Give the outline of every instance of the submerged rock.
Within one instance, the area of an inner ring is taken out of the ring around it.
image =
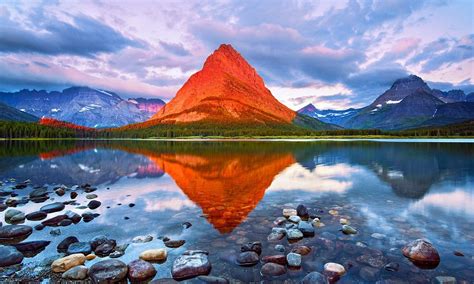
[[[298,205],[296,209],[297,213],[298,216],[302,218],[300,219],[307,220],[309,218],[309,214],[308,210],[305,205],[301,204],[299,205]]]
[[[290,229],[288,230],[287,231],[287,236],[288,240],[298,240],[303,238],[303,234],[300,230],[296,229]]]
[[[132,243],[144,243],[149,242],[153,240],[153,236],[149,235],[145,235],[147,236],[137,236],[132,239]]]
[[[90,254],[92,250],[91,246],[89,242],[75,242],[71,244],[70,244],[67,249],[67,254],[76,254],[81,253],[85,255],[86,255]]]
[[[95,283],[115,283],[119,282],[123,280],[127,277],[128,268],[126,264],[119,260],[113,259],[105,260],[96,263],[91,266],[89,270],[89,275]]]
[[[178,280],[182,280],[187,279],[201,275],[208,275],[211,270],[211,264],[208,259],[208,252],[199,250],[189,250],[185,252],[174,261],[172,269],[172,275],[174,279]]]
[[[57,247],[57,251],[63,253],[65,253],[70,245],[73,243],[76,243],[80,241],[75,237],[73,236],[69,236],[60,242]]]
[[[347,235],[352,234],[357,234],[357,230],[354,228],[348,225],[343,225],[342,228],[342,232]]]
[[[300,254],[294,253],[289,253],[286,257],[288,265],[288,266],[297,267],[301,266],[301,264],[302,258]]]
[[[40,211],[37,211],[30,213],[25,216],[27,220],[33,221],[37,221],[45,219],[47,217],[47,213]]]
[[[198,280],[204,283],[222,284],[226,284],[230,282],[226,279],[222,277],[212,276],[200,275],[199,277],[198,275]]]
[[[185,240],[169,240],[164,242],[165,246],[171,248],[176,248],[180,247],[185,244]]]
[[[252,251],[246,251],[240,253],[237,258],[237,263],[242,266],[251,266],[256,265],[259,261],[259,256],[256,252]]]
[[[88,269],[87,267],[83,265],[78,265],[80,266],[76,266],[68,270],[62,274],[62,278],[68,280],[83,280],[87,278],[88,274]]]
[[[313,237],[315,234],[315,230],[311,223],[306,221],[302,221],[298,223],[298,230],[300,230],[303,234],[304,237]]]
[[[11,246],[6,246],[0,245],[0,267],[4,267],[13,265],[21,263],[23,260],[23,254],[16,249],[15,247]]]
[[[265,276],[278,276],[282,275],[286,273],[286,267],[280,264],[275,263],[271,262],[268,262],[263,265],[261,269],[261,274]]]
[[[241,246],[241,252],[251,251],[255,252],[259,255],[261,254],[262,250],[262,246],[261,242],[250,242],[246,244]]]
[[[304,277],[301,282],[303,284],[328,284],[328,282],[325,276],[318,272],[311,272]]]
[[[329,275],[335,275],[340,276],[344,275],[346,271],[345,270],[344,266],[341,265],[341,264],[329,262],[324,265],[324,272]]]
[[[32,257],[36,255],[45,249],[50,243],[50,241],[33,241],[29,242],[25,242],[17,244],[12,245],[26,257]]]
[[[65,207],[65,206],[63,203],[59,202],[55,202],[41,207],[40,210],[46,213],[50,213],[62,211]]]
[[[32,233],[32,229],[30,226],[24,225],[8,225],[0,227],[0,243],[17,243],[25,239]]]
[[[421,239],[416,240],[411,242],[401,249],[404,256],[408,258],[417,266],[421,268],[432,269],[437,267],[440,261],[440,257],[438,252],[431,243],[425,240]]]
[[[287,260],[285,255],[281,254],[283,255],[279,255],[265,256],[262,258],[262,262],[266,263],[271,262],[271,263],[275,263],[283,265],[285,265],[287,264]]]
[[[128,277],[131,282],[142,282],[152,278],[156,275],[157,272],[153,265],[146,261],[140,259],[132,261],[128,265]]]

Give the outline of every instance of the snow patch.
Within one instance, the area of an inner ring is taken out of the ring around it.
[[[95,104],[92,104],[85,106],[80,109],[79,112],[83,113],[81,112],[83,112],[92,110],[98,108],[102,108],[102,106]]]
[[[382,104],[377,104],[376,106],[377,108],[381,108],[382,106]]]
[[[130,103],[137,104],[139,103],[135,100],[131,99],[128,100]]]
[[[52,107],[51,112],[54,113],[61,111],[61,109],[59,108],[53,108]]]
[[[397,104],[401,102],[402,100],[395,101],[391,100],[386,101],[386,104]]]
[[[97,89],[95,90],[97,91],[104,94],[112,97],[114,95],[110,93],[103,90]]]
[[[84,171],[91,173],[96,173],[100,172],[100,169],[93,169],[92,167],[88,167],[88,166],[82,164],[78,164],[79,168]]]
[[[19,110],[23,112],[27,111],[23,108],[21,109]]]

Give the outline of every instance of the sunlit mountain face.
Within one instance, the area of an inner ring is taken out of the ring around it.
[[[87,183],[98,188],[94,193],[103,204],[95,212],[101,215],[91,222],[61,228],[64,234],[73,234],[78,230],[82,232],[81,238],[89,239],[98,234],[113,236],[118,242],[130,242],[133,237],[148,234],[186,240],[185,249],[206,248],[213,263],[223,263],[215,266],[216,273],[228,271],[243,281],[258,281],[261,274],[242,275],[230,258],[243,242],[261,240],[265,251],[273,251],[275,243],[266,241],[274,222],[284,208],[305,204],[312,215],[319,216],[326,225],[318,238],[309,238],[297,243],[320,248],[313,261],[336,261],[350,256],[343,250],[329,250],[320,244],[321,238],[340,237],[339,217],[346,217],[359,231],[356,239],[391,256],[392,260],[402,263],[400,279],[412,277],[430,277],[439,270],[449,269],[463,278],[470,259],[453,256],[453,250],[469,251],[473,249],[474,236],[471,232],[474,203],[474,162],[472,148],[469,143],[401,142],[364,141],[267,142],[237,142],[81,141],[19,141],[1,142],[0,162],[3,202],[7,197],[3,194],[14,178],[16,182],[31,179],[31,186],[46,186],[50,191],[49,196],[57,201],[69,201],[69,195],[57,196],[52,189],[60,183],[70,187]],[[427,238],[437,246],[443,260],[434,271],[414,271],[402,256],[389,251],[393,247],[398,248],[402,243],[414,238]],[[132,261],[142,250],[156,246],[154,242],[140,246],[131,245],[122,261]],[[55,238],[46,250],[30,261],[55,254],[55,248],[60,239]],[[26,212],[37,210],[45,203],[29,203],[17,207]],[[41,240],[49,236],[49,230],[32,233],[31,240]],[[163,264],[157,277],[168,277],[171,261]],[[350,280],[360,280],[358,273],[349,273],[345,277]],[[75,202],[84,206],[89,200],[80,195]],[[19,200],[27,197],[31,188],[20,191]],[[81,213],[83,209],[67,204],[66,209]],[[387,236],[383,241],[372,237],[373,232]],[[181,250],[170,250],[170,259],[180,254]],[[330,209],[339,211],[339,216],[328,215]],[[187,221],[193,226],[185,230],[182,224]],[[285,245],[294,246],[283,239]]]

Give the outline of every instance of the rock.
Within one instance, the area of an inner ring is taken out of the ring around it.
[[[266,263],[271,262],[271,263],[275,263],[283,265],[285,265],[287,264],[287,260],[285,255],[273,255],[271,256],[265,256],[262,258],[262,262]]]
[[[315,230],[311,223],[310,223],[306,221],[302,221],[298,223],[298,230],[300,230],[303,234],[304,237],[313,237],[315,234]]]
[[[95,218],[93,213],[89,212],[86,212],[81,215],[84,222],[89,222],[93,220]]]
[[[208,259],[208,252],[199,250],[190,250],[186,251],[174,261],[171,272],[174,279],[177,280],[182,280],[187,279],[201,275],[208,275],[211,270],[211,265]],[[256,255],[256,252],[247,252],[252,253]],[[258,254],[257,257],[258,260]]]
[[[404,256],[408,258],[417,266],[423,268],[429,268],[431,269],[437,267],[440,261],[440,257],[438,251],[434,248],[432,244],[425,240],[421,239],[416,240],[411,242],[401,249]]]
[[[311,248],[310,248],[306,246],[298,246],[294,248],[291,251],[291,252],[296,253],[302,255],[306,255],[310,253],[311,252]]]
[[[165,246],[171,248],[177,248],[185,244],[185,240],[169,240],[164,242]]]
[[[201,275],[202,276],[198,276],[198,280],[205,283],[222,284],[226,284],[230,282],[226,279],[222,277],[211,276]]]
[[[78,195],[78,193],[74,191],[70,192],[70,197],[71,199],[75,199]]]
[[[33,221],[37,221],[45,219],[47,217],[47,213],[40,211],[37,211],[30,213],[25,216],[27,220]]]
[[[296,223],[298,223],[302,220],[301,219],[299,216],[290,216],[288,219],[290,222],[298,224]]]
[[[156,275],[157,272],[153,265],[146,261],[140,259],[132,261],[128,265],[128,277],[131,282],[142,282],[148,280],[152,278]]]
[[[359,276],[363,279],[367,281],[374,281],[377,279],[379,271],[379,269],[369,266],[365,266],[361,268],[359,272]]]
[[[367,264],[375,268],[382,268],[386,262],[386,260],[382,253],[374,253],[372,254],[365,254],[358,257],[357,256],[357,261],[363,263]]]
[[[354,228],[348,225],[343,225],[342,228],[342,232],[347,235],[352,234],[357,234],[357,230]]]
[[[297,216],[297,211],[294,209],[290,209],[286,208],[285,210],[284,208],[282,213],[285,218],[288,218],[292,216]]]
[[[55,192],[58,196],[63,196],[65,193],[65,189],[61,187],[61,188],[56,189]]]
[[[46,213],[50,213],[62,211],[65,207],[65,206],[63,203],[59,202],[55,202],[41,207],[40,210]]]
[[[95,200],[93,200],[89,202],[87,206],[89,209],[93,209],[92,210],[97,208],[100,207],[101,203],[102,202]]]
[[[77,254],[82,253],[82,254],[86,255],[90,254],[92,250],[91,246],[89,242],[77,242],[70,244],[67,250],[67,254]]]
[[[149,235],[145,235],[147,236],[137,236],[132,239],[132,243],[144,243],[149,242],[153,240],[153,236]]]
[[[460,251],[455,251],[452,253],[456,256],[460,256],[461,257],[465,256],[464,253],[463,253]]]
[[[61,223],[60,221],[58,225],[61,226],[68,226],[72,224],[72,220],[68,219],[65,219],[61,221]]]
[[[297,213],[297,216],[301,217],[301,219],[306,220],[308,220],[309,216],[309,214],[308,210],[305,205],[301,204],[299,205],[298,205],[296,209]]]
[[[289,266],[295,267],[299,267],[301,266],[302,256],[300,254],[294,253],[289,253],[286,257],[288,265]]]
[[[104,260],[96,263],[91,266],[89,270],[89,275],[95,283],[115,283],[119,282],[123,280],[127,277],[128,268],[126,264],[119,260],[113,259],[107,259],[109,260]]]
[[[391,262],[387,264],[384,267],[386,271],[395,272],[399,270],[399,264],[395,262]]]
[[[348,225],[351,223],[345,218],[340,218],[339,223],[342,225]]]
[[[155,262],[159,262],[163,261],[167,259],[167,253],[166,249],[162,248],[158,249],[153,249],[147,250],[141,253],[139,257],[141,259],[147,261]]]
[[[42,224],[39,224],[35,225],[34,229],[40,231],[43,229],[44,229],[45,226]]]
[[[104,257],[109,255],[114,251],[115,245],[115,241],[113,242],[107,242],[102,244],[97,247],[94,251],[95,254],[100,257]]]
[[[62,278],[68,280],[83,280],[87,278],[88,273],[88,269],[86,266],[82,265],[78,265],[68,270],[62,274]]]
[[[76,243],[80,241],[75,237],[73,236],[69,236],[64,239],[58,244],[57,249],[58,252],[63,253],[67,252],[68,247],[73,243]]]
[[[66,215],[67,219],[71,220],[74,224],[75,224],[79,223],[82,217],[79,214],[69,210],[65,212],[64,215]]]
[[[264,276],[278,276],[282,275],[286,273],[286,267],[276,263],[270,262],[264,264],[261,269],[261,274]]]
[[[318,272],[311,272],[304,277],[301,282],[303,284],[328,284],[328,282],[325,276]]]
[[[59,215],[49,219],[43,221],[40,223],[46,226],[48,226],[55,227],[60,226],[60,223],[67,218],[67,215],[66,215],[62,214],[64,215]]]
[[[261,242],[250,242],[246,244],[241,246],[241,252],[245,252],[250,251],[256,252],[259,256],[261,254],[262,250],[262,246]]]
[[[333,216],[338,216],[339,214],[340,213],[336,210],[332,209],[328,211],[329,214]]]
[[[30,226],[22,225],[8,225],[0,227],[0,243],[17,243],[25,239],[32,233],[32,229]]]
[[[56,273],[62,273],[72,268],[73,267],[84,264],[86,260],[86,257],[82,254],[74,254],[55,260],[51,265],[51,270]]]
[[[94,199],[98,197],[96,194],[87,194],[86,197],[86,199]]]
[[[346,271],[345,270],[344,266],[340,265],[341,264],[329,262],[324,265],[324,272],[328,274],[329,275],[335,275],[340,276],[344,275]]]
[[[32,257],[36,255],[45,249],[50,243],[50,241],[33,241],[29,242],[25,242],[17,244],[12,245],[26,257]]]
[[[287,239],[290,240],[298,240],[303,238],[303,234],[300,230],[296,229],[290,229],[288,230],[287,231]]]
[[[103,235],[98,235],[91,239],[90,243],[92,250],[94,250],[100,245],[107,242],[109,240],[107,236]]]
[[[274,232],[270,233],[267,237],[267,240],[270,242],[276,242],[282,239],[283,237],[284,239],[285,234],[279,233],[275,233]]]
[[[23,254],[18,251],[15,247],[11,246],[6,246],[0,245],[0,267],[4,267],[13,265],[21,263],[23,260]]]
[[[191,227],[193,225],[189,222],[183,222],[182,225],[184,229],[187,229]]]
[[[240,253],[237,258],[237,263],[242,266],[251,266],[256,265],[259,261],[259,256],[256,252],[252,251],[246,251]]]
[[[118,258],[124,255],[125,253],[122,251],[115,251],[109,254],[110,259],[111,258]]]
[[[29,198],[31,199],[35,199],[44,197],[48,194],[47,189],[48,188],[39,188],[34,190],[29,193]]]
[[[94,254],[89,254],[87,255],[86,256],[86,260],[90,261],[91,260],[95,259],[96,257],[96,255]]]
[[[284,217],[279,217],[272,223],[278,226],[283,224],[285,223],[287,219]]]
[[[456,284],[457,282],[456,278],[455,277],[447,276],[438,276],[433,280],[435,280],[434,283],[437,284]]]
[[[4,217],[6,222],[10,224],[17,224],[23,222],[25,219],[25,214],[21,211],[14,209],[9,209],[5,212]]]
[[[285,251],[285,247],[284,246],[279,244],[280,245],[275,245],[275,250],[280,252],[284,252]]]
[[[374,233],[370,235],[372,236],[370,237],[381,240],[387,237],[386,236],[386,235],[379,233]]]

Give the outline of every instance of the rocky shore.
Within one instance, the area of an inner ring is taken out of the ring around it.
[[[221,283],[238,282],[236,278],[252,281],[257,279],[279,282],[289,278],[302,283],[351,283],[354,277],[364,282],[389,283],[405,283],[405,277],[399,273],[406,270],[415,275],[422,269],[435,269],[442,259],[435,245],[424,239],[397,240],[378,232],[370,233],[371,240],[383,242],[388,239],[393,247],[386,251],[370,246],[360,238],[362,221],[350,215],[350,207],[331,206],[326,208],[319,207],[315,208],[302,204],[280,208],[280,216],[264,216],[262,222],[248,229],[267,237],[250,239],[239,231],[227,237],[230,243],[214,242],[204,246],[205,240],[192,245],[193,249],[186,249],[170,259],[168,253],[186,246],[187,239],[171,239],[165,236],[141,235],[133,237],[130,243],[120,243],[111,235],[98,235],[90,239],[84,239],[79,232],[74,235],[63,235],[61,228],[91,222],[100,217],[96,210],[102,206],[97,188],[89,184],[77,186],[33,186],[30,181],[18,182],[11,180],[1,185],[0,196],[2,202],[0,206],[5,224],[0,227],[0,281],[38,281],[49,279],[54,282],[73,281],[99,283],[170,283],[190,279],[203,283]],[[50,239],[28,241],[36,232],[48,230],[50,237],[63,239],[56,245],[57,256],[42,258],[40,262],[24,264],[24,260],[41,254],[51,243]],[[417,282],[430,281],[434,283],[466,283],[467,274],[460,279],[447,275],[420,276],[411,280]],[[132,261],[122,261],[130,244],[137,245],[151,243],[157,247],[143,249]],[[29,202],[42,203],[38,211],[24,212],[21,207]],[[169,261],[169,278],[154,279]],[[182,230],[188,230],[194,225],[190,222],[182,222]],[[232,271],[249,275],[240,277],[227,272],[230,264]],[[76,201],[79,196],[84,196],[88,204],[81,204]],[[65,202],[55,201],[55,197],[67,197]],[[464,252],[455,251],[456,257],[465,257]],[[216,248],[222,252],[213,256]],[[135,208],[135,204],[129,203],[128,208]],[[253,275],[257,266],[258,276]],[[321,257],[315,262],[314,255]],[[405,257],[408,262],[401,261]],[[228,247],[232,242],[234,247]]]

